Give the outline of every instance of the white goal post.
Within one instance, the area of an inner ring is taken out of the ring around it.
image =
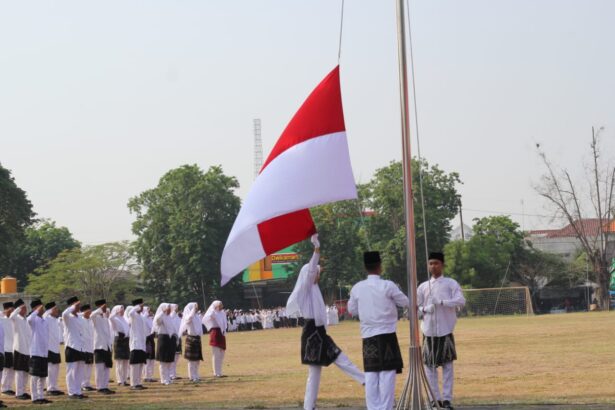
[[[534,311],[532,305],[529,287],[504,287],[502,288],[468,289],[463,289],[464,296],[466,300],[466,306],[458,312],[458,316],[482,316],[505,315],[533,315]]]

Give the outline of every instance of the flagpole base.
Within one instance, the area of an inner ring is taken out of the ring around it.
[[[424,410],[441,409],[432,392],[427,379],[423,364],[422,355],[420,346],[411,346],[409,349],[409,373],[395,410]]]

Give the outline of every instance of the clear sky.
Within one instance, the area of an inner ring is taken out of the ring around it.
[[[265,155],[312,88],[337,64],[340,0],[115,1],[93,2],[91,1],[0,2],[0,162],[12,171],[19,186],[26,190],[39,216],[52,219],[71,230],[77,239],[87,244],[132,238],[130,228],[133,218],[125,207],[128,199],[153,186],[166,171],[183,164],[222,165],[225,172],[240,179],[242,198],[253,180],[253,118],[262,119]],[[605,155],[615,151],[615,0],[567,0],[419,0],[411,5],[421,145],[424,157],[446,170],[461,173],[464,219],[509,212],[525,229],[559,225],[548,218],[550,211],[532,189],[543,171],[533,146],[539,141],[555,160],[569,166],[580,175],[587,156],[591,125],[604,126]],[[401,156],[394,0],[346,0],[341,64],[342,90],[353,168],[358,182],[367,182],[376,169]]]

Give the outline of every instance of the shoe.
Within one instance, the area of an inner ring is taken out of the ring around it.
[[[17,396],[15,396],[16,399],[21,400],[29,400],[32,398],[27,396],[30,396],[25,393],[24,394]]]
[[[47,391],[47,395],[53,396],[57,396],[64,395],[65,393],[61,391],[57,390],[49,390],[51,391]]]
[[[433,401],[430,403],[432,408],[435,409],[439,408],[443,408],[443,402],[439,400],[440,401]]]
[[[441,405],[444,409],[449,410],[454,410],[454,408],[449,400],[444,400]]]
[[[4,403],[0,401],[0,408],[7,408],[8,406],[4,404]]]
[[[23,393],[23,395],[27,397],[29,399],[31,399],[32,398],[30,394],[26,393]]]
[[[97,391],[97,392],[105,395],[111,394],[111,391],[107,389],[100,389],[98,390]]]
[[[146,388],[141,385],[135,385],[137,386],[133,386],[132,385],[131,390],[143,390]]]
[[[15,391],[9,390],[5,390],[7,391],[2,391],[1,394],[10,396],[14,396],[15,395]]]
[[[127,382],[125,382],[121,385],[125,386],[129,386],[131,385]]]
[[[52,403],[52,401],[47,399],[40,399],[46,404]]]
[[[94,391],[97,389],[92,388],[94,387],[88,386],[86,386],[81,388],[82,391]]]

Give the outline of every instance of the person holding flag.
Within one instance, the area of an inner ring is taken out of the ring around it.
[[[293,290],[287,302],[286,309],[289,315],[297,314],[304,318],[304,324],[301,339],[301,363],[308,366],[308,375],[304,400],[304,410],[314,410],[319,388],[322,367],[335,363],[341,370],[361,384],[365,384],[365,376],[338,347],[330,336],[326,332],[327,316],[326,307],[318,284],[322,270],[318,264],[320,256],[320,245],[317,233],[311,237],[311,241],[314,246],[314,252],[308,264],[302,267]]]

